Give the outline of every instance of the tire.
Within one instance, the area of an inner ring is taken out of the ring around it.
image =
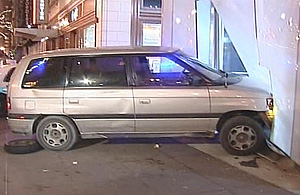
[[[6,95],[2,94],[0,94],[0,116],[6,116],[7,111],[6,108]]]
[[[78,139],[78,133],[77,129],[71,120],[65,117],[55,116],[50,116],[46,117],[40,121],[37,127],[36,136],[38,141],[42,147],[49,150],[58,151],[62,151],[71,149],[74,146]]]
[[[237,116],[229,119],[223,126],[220,133],[220,138],[221,144],[225,150],[231,154],[241,156],[248,155],[253,153],[263,148],[265,141],[263,133],[263,129],[261,125],[255,120],[249,117],[245,116]]]
[[[17,140],[13,140],[6,143],[5,142],[4,149],[5,151],[9,153],[16,154],[24,154],[36,152],[42,149],[42,148],[36,140],[28,139],[21,139]]]

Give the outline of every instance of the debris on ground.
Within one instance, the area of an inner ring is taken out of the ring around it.
[[[159,144],[155,144],[154,148],[156,149],[160,147],[160,145]]]
[[[242,161],[238,163],[242,166],[246,166],[249,167],[258,168],[259,167],[256,161],[256,159],[259,157],[254,157],[254,159],[252,160],[246,161]]]

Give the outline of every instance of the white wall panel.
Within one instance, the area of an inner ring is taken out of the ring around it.
[[[188,0],[163,0],[162,23],[162,46],[170,46],[174,47],[179,48],[188,54],[192,56],[196,56],[196,34],[195,27],[196,29],[195,16],[196,12],[195,11],[195,2],[192,0],[186,1]]]
[[[299,53],[297,40],[299,20],[299,0],[254,0],[212,0],[233,43],[250,76],[255,78],[264,85],[268,84],[267,71],[262,69],[260,65],[267,67],[270,71],[272,79],[271,80],[277,111],[274,129],[271,140],[299,164],[300,160],[300,87],[297,83],[300,83],[300,74],[298,71],[297,58]],[[257,38],[255,26],[257,22]],[[255,19],[255,9],[256,13],[257,21]]]
[[[276,116],[274,132],[272,136],[272,141],[287,153],[287,154],[292,155],[291,151],[293,130],[299,131],[300,130],[293,127],[295,106],[295,94],[297,67],[297,39],[296,41],[299,21],[299,0],[260,0],[257,1],[258,31],[259,48],[261,59],[261,63],[271,70],[274,95],[276,104],[278,109],[278,112]]]
[[[253,80],[257,82],[257,86],[265,89],[271,91],[269,72],[266,68],[259,65],[260,64],[259,55],[255,33],[255,29],[254,0],[212,0],[213,3],[218,13],[221,17],[221,19],[233,44],[235,47],[250,77],[254,78]]]

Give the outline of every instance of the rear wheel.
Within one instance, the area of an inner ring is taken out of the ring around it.
[[[265,142],[263,134],[263,129],[261,125],[255,120],[249,117],[245,116],[238,116],[231,118],[225,123],[221,129],[220,138],[223,148],[231,154],[236,155],[247,155],[259,150],[265,145]]]
[[[67,150],[71,149],[77,141],[78,139],[78,135],[76,127],[74,125],[71,120],[65,117],[55,116],[48,116],[40,121],[37,127],[37,129],[36,133],[37,139],[41,146],[46,149],[58,151]]]

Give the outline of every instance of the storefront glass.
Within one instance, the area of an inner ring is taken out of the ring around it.
[[[84,47],[95,47],[95,24],[94,24],[90,26],[85,29],[84,30]]]
[[[234,72],[239,73],[246,72],[246,70],[235,48],[232,42],[229,37],[228,33],[227,32],[225,28],[223,32],[224,32],[222,37],[221,37],[223,53],[222,51],[221,55],[223,55],[221,64],[224,66],[220,68],[227,72]]]
[[[196,3],[197,17],[196,15],[197,27],[197,56],[200,61],[213,67],[219,69],[229,72],[241,73],[242,74],[246,73],[246,70],[226,30],[222,23],[221,19],[216,10],[212,4],[210,0],[197,0]]]
[[[161,46],[161,24],[147,23],[143,23],[143,40],[142,45],[145,46]]]

